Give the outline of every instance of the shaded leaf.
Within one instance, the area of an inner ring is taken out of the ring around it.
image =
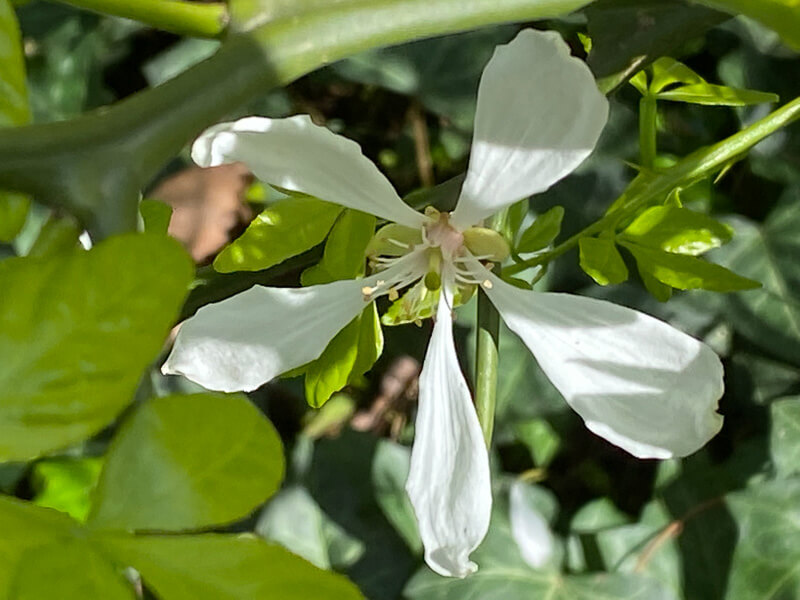
[[[786,476],[800,473],[800,397],[793,397],[781,399],[772,403],[770,409],[772,420],[772,425],[770,433],[770,448],[773,462],[777,471],[780,476]]]
[[[280,439],[269,421],[243,395],[197,394],[154,399],[143,405],[122,427],[112,443],[95,495],[89,523],[96,528],[132,530],[169,530],[192,529],[230,523],[244,517],[276,491],[283,477],[284,463]]]
[[[796,0],[697,0],[697,2],[721,10],[736,14],[742,14],[758,21],[767,27],[776,31],[787,44],[796,50],[800,50],[800,11]]]
[[[602,238],[588,238],[581,238],[579,242],[580,267],[600,285],[618,284],[628,279],[628,270],[613,240]]]
[[[171,206],[163,202],[156,200],[143,199],[140,203],[139,209],[144,225],[144,230],[149,233],[166,235],[168,230],[169,225],[173,210]]]
[[[525,253],[540,250],[546,247],[559,235],[564,214],[564,208],[560,206],[554,206],[543,214],[539,215],[531,226],[522,233],[519,241],[516,247],[517,252]]]

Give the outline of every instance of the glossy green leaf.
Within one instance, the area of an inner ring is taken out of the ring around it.
[[[778,33],[784,42],[796,50],[800,50],[800,7],[797,0],[697,0],[697,2],[733,14],[741,14],[752,18]]]
[[[676,206],[656,206],[643,211],[618,237],[634,242],[639,245],[662,250],[666,252],[696,256],[731,241],[733,233],[731,228],[706,215]]]
[[[103,547],[121,563],[134,566],[141,574],[148,587],[165,600],[307,600],[312,597],[316,600],[357,600],[363,597],[355,586],[342,576],[321,570],[279,546],[265,542],[252,536],[219,535],[208,534],[191,536],[110,536],[102,540]]]
[[[338,333],[328,344],[320,357],[307,366],[305,378],[305,392],[307,401],[312,407],[319,408],[336,392],[342,389],[345,385],[356,383],[360,377],[370,369],[380,356],[383,348],[383,336],[377,311],[374,304],[370,304],[361,314]]]
[[[652,63],[652,81],[648,90],[650,94],[657,94],[669,86],[678,83],[686,85],[699,84],[705,83],[704,79],[684,64],[674,59],[667,57],[662,57]]]
[[[78,442],[108,425],[131,400],[145,367],[157,356],[177,314],[193,274],[192,262],[177,242],[167,237],[131,234],[109,239],[88,252],[80,249],[58,257],[10,259],[0,262],[0,332],[0,356],[5,357],[0,364],[0,460],[23,460]]]
[[[307,196],[298,196],[276,202],[256,217],[241,236],[223,249],[214,261],[214,267],[218,272],[255,271],[269,268],[289,258],[309,250],[323,241],[343,209],[339,206]]]
[[[694,104],[717,106],[746,106],[764,103],[771,103],[778,102],[779,98],[776,94],[751,90],[742,90],[719,85],[714,85],[706,83],[698,83],[664,91],[657,94],[657,99]]]
[[[301,280],[304,286],[326,283],[337,280],[353,278],[364,274],[366,249],[374,233],[376,220],[374,216],[356,210],[345,210],[333,226],[326,242],[322,261],[302,273]]]
[[[149,233],[167,235],[168,229],[173,211],[171,206],[163,202],[156,200],[143,199],[140,203],[139,209],[144,225],[144,230]]]
[[[599,284],[605,286],[611,284],[619,284],[628,279],[628,269],[613,240],[604,238],[581,238],[579,242],[580,262],[581,268]]]
[[[120,600],[134,600],[136,596],[132,586],[125,579],[121,571],[111,564],[86,541],[78,538],[72,538],[42,547],[32,549],[25,553],[20,561],[14,578],[9,590],[9,600],[41,600],[47,598]]]
[[[779,475],[783,476],[794,475],[800,473],[800,397],[791,397],[778,400],[770,405],[771,420],[770,439],[770,449],[773,462]]]
[[[91,494],[98,480],[103,463],[101,459],[92,457],[83,458],[64,458],[38,461],[33,469],[33,485],[37,492],[33,500],[36,505],[56,509],[69,515],[78,522],[85,522],[89,512]]]
[[[646,268],[647,264],[644,267],[637,262],[637,270],[647,291],[660,302],[666,302],[671,299],[673,292],[673,288],[669,285],[663,283],[654,277]]]
[[[280,544],[295,554],[304,558],[321,569],[345,569],[357,561],[364,552],[364,544],[345,531],[323,511],[306,489],[299,486],[290,486],[271,499],[260,516],[255,531],[266,539]]]
[[[718,292],[729,292],[754,289],[762,286],[759,282],[743,277],[719,265],[708,262],[696,257],[665,252],[624,241],[620,241],[621,245],[630,250],[635,257],[640,270],[647,272],[659,281],[677,289],[702,289]]]
[[[7,590],[17,571],[18,565],[26,551],[54,543],[63,538],[71,536],[72,529],[78,525],[66,515],[51,509],[37,507],[30,503],[6,496],[0,494],[0,529],[2,536],[0,543],[0,599],[8,600]]]
[[[727,597],[737,600],[762,600],[766,598],[793,600],[800,598],[800,489],[800,477],[760,484],[750,489],[728,495],[726,504],[737,525],[738,539],[730,567]]]
[[[230,523],[243,518],[277,490],[283,477],[284,463],[280,439],[269,421],[243,395],[197,394],[153,399],[142,406],[122,427],[111,445],[95,495],[89,522],[95,528],[133,530],[170,530],[193,529]]]
[[[0,128],[25,124],[29,122],[31,117],[26,84],[25,66],[20,33],[14,10],[8,0],[0,0]],[[0,191],[0,242],[9,242],[17,235],[24,225],[30,204],[30,200],[27,196],[12,192]]]
[[[531,226],[521,234],[519,241],[516,248],[517,252],[525,253],[538,251],[548,246],[559,235],[564,214],[564,208],[560,206],[554,206],[543,214],[539,215]]]

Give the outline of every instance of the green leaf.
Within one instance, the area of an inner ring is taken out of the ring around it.
[[[90,495],[98,480],[103,463],[101,459],[92,457],[83,458],[65,458],[39,461],[33,468],[33,487],[38,491],[33,501],[36,505],[56,509],[69,515],[78,522],[85,522],[90,508]]]
[[[715,106],[746,106],[764,103],[771,103],[778,102],[780,98],[776,94],[751,90],[744,90],[705,83],[698,83],[664,91],[657,94],[657,99],[695,104]]]
[[[47,598],[82,599],[101,598],[105,600],[134,600],[136,596],[133,589],[120,572],[101,555],[85,540],[73,538],[30,550],[24,554],[18,565],[17,571],[9,590],[9,596],[15,600],[41,600]]]
[[[14,10],[8,0],[0,0],[0,128],[27,124],[31,119],[26,82],[25,65],[19,28]],[[30,205],[30,200],[27,196],[12,192],[0,191],[0,242],[10,242],[21,230],[25,222]]]
[[[515,427],[516,438],[529,449],[536,467],[541,468],[547,467],[552,461],[562,446],[562,438],[545,419],[535,419],[517,423]]]
[[[734,14],[741,14],[752,18],[778,33],[786,44],[796,50],[800,50],[800,6],[796,0],[698,0],[696,2]]]
[[[793,195],[788,202],[778,206],[761,226],[744,220],[736,221],[736,235],[731,243],[716,253],[719,262],[741,274],[763,281],[763,289],[745,294],[740,294],[726,299],[726,309],[731,323],[738,333],[770,354],[774,354],[795,365],[800,364],[800,279],[800,262],[796,257],[800,255],[800,206]]]
[[[287,549],[322,569],[346,569],[358,560],[364,552],[364,544],[343,530],[337,523],[327,516],[306,489],[299,486],[292,486],[283,490],[271,500],[262,513],[256,527],[256,532],[267,540],[279,543]]]
[[[30,257],[43,257],[62,254],[77,248],[81,230],[76,220],[70,216],[58,217],[52,214],[42,227],[33,245],[26,255]]]
[[[731,228],[706,215],[675,206],[655,206],[644,211],[619,235],[619,239],[631,241],[639,245],[662,250],[666,252],[696,256],[729,242],[732,238],[733,232]]]
[[[157,356],[174,321],[193,275],[192,262],[177,241],[161,236],[132,234],[109,239],[90,251],[76,250],[62,256],[43,258],[14,258],[0,262],[0,332],[0,356],[5,357],[0,364],[0,460],[23,460],[76,443],[107,426],[130,401],[146,366]]]
[[[322,260],[316,265],[303,272],[301,276],[301,281],[304,286],[315,285],[343,279],[348,279],[363,275],[365,266],[365,255],[366,249],[375,231],[375,217],[366,213],[349,209],[344,211],[331,230],[326,243]]]
[[[623,283],[628,277],[628,270],[613,240],[602,238],[581,238],[579,242],[580,260],[580,267],[599,284],[605,286],[611,284]]]
[[[718,292],[728,292],[755,289],[762,286],[759,282],[742,277],[719,265],[707,262],[696,257],[669,253],[620,240],[621,245],[628,249],[634,256],[641,271],[645,271],[661,282],[678,289],[702,289]]]
[[[323,241],[343,209],[339,206],[307,196],[300,195],[276,202],[256,217],[241,236],[223,249],[214,261],[214,269],[219,272],[226,273],[238,271],[255,271],[269,268],[289,258],[309,250]]]
[[[646,2],[639,0],[612,0],[592,4],[586,10],[589,33],[593,40],[593,48],[589,58],[589,64],[596,75],[602,77],[628,72],[632,69],[639,70],[655,59],[670,54],[687,41],[703,35],[707,30],[725,20],[727,15],[699,6],[689,6],[669,0],[654,0]]]
[[[800,397],[792,397],[774,401],[770,406],[772,425],[770,431],[770,448],[773,462],[777,471],[780,476],[796,475],[800,470]]]
[[[171,206],[163,202],[156,200],[143,199],[140,203],[139,210],[143,220],[144,226],[144,230],[149,233],[167,235],[168,229],[173,211]]]
[[[248,536],[206,534],[190,536],[110,536],[102,538],[102,545],[119,563],[134,566],[142,575],[147,586],[164,600],[307,600],[312,597],[316,600],[357,600],[363,597],[355,586],[342,576],[323,571],[279,546]]]
[[[727,496],[727,506],[737,525],[738,539],[730,567],[727,597],[737,600],[762,600],[767,598],[794,600],[800,597],[800,498],[800,477],[764,483],[745,491],[733,493]]]
[[[371,478],[375,499],[386,518],[392,525],[412,552],[417,555],[421,554],[423,549],[416,519],[411,503],[405,488],[410,466],[410,448],[382,438],[376,447],[371,468]]]
[[[284,473],[284,462],[280,439],[269,421],[242,395],[198,394],[154,399],[143,405],[122,427],[112,443],[95,495],[89,523],[94,528],[133,530],[170,530],[193,529],[231,523],[246,516],[278,489]]]
[[[652,82],[648,90],[650,94],[657,94],[669,86],[678,83],[688,85],[705,83],[704,79],[684,64],[674,59],[667,57],[661,57],[652,64],[653,75]]]
[[[563,207],[559,206],[554,206],[543,214],[539,215],[531,226],[526,230],[522,234],[516,248],[517,252],[521,253],[534,252],[542,249],[546,247],[559,235],[565,211]]]
[[[383,337],[376,308],[373,302],[364,311],[344,328],[330,341],[320,357],[309,364],[306,370],[305,381],[305,392],[308,403],[315,408],[321,407],[333,394],[349,384],[356,383],[359,377],[368,371],[379,358],[383,348]]]
[[[637,262],[637,270],[647,291],[660,302],[666,302],[671,299],[673,292],[673,288],[655,278],[649,271],[644,268]]]

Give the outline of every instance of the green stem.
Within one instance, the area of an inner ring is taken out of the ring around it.
[[[569,238],[551,250],[522,263],[510,266],[503,270],[505,275],[512,275],[526,269],[548,263],[576,246],[581,238],[593,235],[612,227],[618,222],[655,200],[663,199],[675,188],[706,177],[738,159],[760,141],[780,129],[800,119],[800,96],[750,126],[718,143],[699,150],[686,157],[669,169],[657,175],[639,175],[604,217]]]
[[[450,0],[372,0],[342,3],[270,22],[248,33],[229,37],[216,55],[166,83],[106,108],[70,121],[0,130],[0,188],[36,194],[38,201],[67,208],[87,226],[96,238],[135,228],[138,193],[182,147],[204,129],[259,94],[292,81],[324,65],[368,49],[505,22],[524,21],[564,15],[591,2],[586,0],[471,0],[467,2]]]
[[[641,98],[640,103],[640,121],[639,125],[640,145],[640,156],[641,166],[650,170],[654,169],[657,152],[657,99],[653,96],[648,95]]]
[[[491,446],[495,415],[498,362],[498,352],[500,319],[499,314],[482,288],[479,287],[477,313],[476,354],[476,376],[475,407],[487,447]],[[487,226],[499,232],[504,228],[507,212],[504,210],[492,217]],[[494,271],[499,274],[500,267],[496,264]]]
[[[216,38],[221,36],[227,24],[228,19],[227,6],[223,3],[201,3],[182,0],[58,0],[59,2],[98,13],[116,16],[135,20],[159,29],[182,35],[205,38]]]

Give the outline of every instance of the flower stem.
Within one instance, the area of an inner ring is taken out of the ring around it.
[[[546,264],[575,247],[581,238],[593,235],[613,227],[624,218],[650,203],[663,198],[678,186],[695,182],[708,176],[740,158],[756,144],[778,130],[800,119],[800,96],[748,127],[718,143],[698,150],[682,159],[672,167],[655,175],[651,173],[638,176],[623,194],[612,206],[605,216],[550,250],[522,263],[512,265],[504,269],[504,275],[512,275],[529,268]]]
[[[475,407],[487,447],[491,446],[495,415],[497,382],[499,333],[500,321],[499,314],[482,288],[479,287],[477,313],[476,362],[476,374]],[[502,230],[507,216],[507,210],[495,214],[488,224],[489,229]],[[499,273],[499,265],[494,267],[494,272]]]
[[[60,0],[60,2],[101,14],[113,15],[138,21],[159,29],[177,34],[203,38],[219,38],[226,28],[228,17],[226,5],[222,2],[208,3],[191,2],[182,0]]]
[[[641,166],[647,169],[653,169],[657,153],[657,101],[654,96],[646,95],[640,101],[640,121],[639,125],[640,145],[640,158]]]

